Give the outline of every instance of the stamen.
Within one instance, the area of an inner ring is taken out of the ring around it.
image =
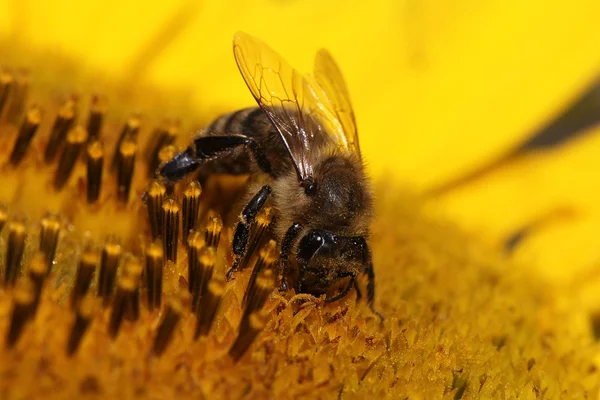
[[[41,296],[42,291],[45,278],[48,274],[48,262],[46,261],[46,257],[44,253],[40,251],[35,253],[30,262],[28,273],[29,278],[34,285],[35,294],[35,298],[34,303],[32,309],[32,314],[35,315],[38,307]]]
[[[0,75],[0,119],[4,114],[4,110],[8,103],[14,88],[14,78],[10,73],[6,72],[2,72]]]
[[[73,168],[83,146],[87,139],[87,132],[80,126],[76,126],[74,129],[70,130],[67,136],[67,141],[65,149],[62,154],[55,177],[54,186],[56,190],[60,190],[63,188],[71,174]]]
[[[259,256],[255,264],[242,302],[243,306],[246,306],[248,299],[256,296],[255,292],[256,290],[256,280],[260,272],[266,269],[271,269],[277,260],[277,246],[275,240],[270,240],[269,243],[260,250]]]
[[[182,235],[182,239],[184,243],[187,243],[189,231],[194,228],[198,217],[200,203],[201,187],[197,181],[191,181],[184,191],[183,196]]]
[[[67,345],[66,352],[69,357],[75,354],[77,351],[85,334],[89,327],[96,309],[96,305],[94,297],[87,294],[80,302],[76,310],[75,320],[71,329]]]
[[[92,281],[95,270],[99,262],[98,254],[94,251],[89,249],[84,252],[78,265],[74,287],[72,291],[71,304],[72,308],[76,309],[78,307],[81,300],[88,292]]]
[[[88,119],[87,125],[87,129],[90,140],[98,140],[100,137],[102,127],[107,106],[104,100],[99,96],[93,96],[92,101],[90,107],[90,113]]]
[[[28,279],[24,279],[19,282],[13,294],[13,307],[10,324],[7,334],[6,343],[6,348],[13,348],[21,335],[26,324],[30,319],[35,300],[35,285]]]
[[[119,137],[116,145],[115,150],[111,164],[111,171],[115,169],[119,164],[121,156],[121,148],[122,144],[126,141],[137,142],[137,138],[140,126],[140,119],[136,116],[134,116],[129,118],[127,122],[123,128]]]
[[[98,296],[102,298],[104,306],[108,305],[110,301],[116,276],[120,257],[121,255],[121,247],[116,237],[109,237],[102,250],[98,284]]]
[[[87,147],[87,202],[90,204],[94,203],[99,199],[101,188],[104,157],[104,151],[102,142],[95,140],[90,143]]]
[[[10,157],[10,162],[13,166],[17,166],[23,158],[39,126],[41,119],[41,112],[40,108],[36,106],[32,106],[27,113],[25,118],[21,126]]]
[[[208,219],[206,230],[206,240],[207,246],[209,246],[217,248],[219,243],[220,239],[221,232],[223,228],[223,223],[221,218],[219,214],[214,213],[210,213]]]
[[[48,213],[41,219],[40,242],[40,251],[42,251],[48,264],[48,273],[50,273],[54,259],[61,227],[61,222],[58,215],[52,213]]]
[[[270,269],[265,269],[260,272],[251,288],[249,288],[245,306],[243,318],[247,318],[252,313],[261,309],[273,289],[275,281],[274,276],[274,272]]]
[[[166,187],[162,182],[155,180],[150,185],[147,193],[148,197],[147,204],[150,227],[151,229],[152,239],[155,240],[162,235],[162,206],[164,198],[166,194]]]
[[[24,110],[28,95],[30,82],[30,76],[27,70],[18,70],[15,80],[15,86],[12,94],[10,103],[8,106],[6,114],[6,119],[10,124],[15,124],[21,116]]]
[[[175,146],[171,145],[168,145],[163,147],[159,150],[158,157],[158,162],[154,171],[162,164],[165,163],[173,158],[176,154],[176,150]]]
[[[6,205],[0,203],[0,232],[1,234],[2,230],[8,219],[8,210]]]
[[[143,271],[143,267],[138,258],[131,256],[126,261],[124,269],[124,276],[132,279],[135,286],[134,291],[130,294],[128,303],[126,306],[126,310],[125,317],[130,321],[136,321],[139,319],[140,311],[140,302],[139,287]]]
[[[175,329],[183,315],[185,310],[184,304],[184,300],[179,297],[171,299],[165,311],[164,316],[157,330],[156,336],[153,345],[152,352],[159,357],[162,355],[173,338]]]
[[[162,286],[164,262],[164,254],[162,246],[158,243],[154,242],[148,248],[146,254],[146,271],[148,303],[148,307],[150,311],[159,308],[161,304]]]
[[[170,145],[175,141],[178,131],[180,125],[176,122],[171,122],[165,121],[162,125],[153,132],[152,138],[149,142],[145,152],[148,165],[148,176],[153,177],[159,165],[159,151],[166,146]]]
[[[177,198],[169,197],[163,201],[162,208],[163,236],[163,246],[166,259],[171,261],[176,262],[177,258],[177,249],[179,228],[180,208]]]
[[[139,298],[138,294],[139,276],[135,271],[137,271],[135,264],[139,265],[139,261],[130,259],[125,269],[125,272],[119,280],[117,290],[110,317],[108,330],[111,338],[115,339],[118,333],[123,321],[126,316],[130,319],[134,316],[139,316]]]
[[[117,180],[118,188],[118,197],[121,202],[126,203],[128,202],[131,188],[131,184],[134,172],[135,162],[135,155],[137,147],[136,143],[129,139],[127,139],[122,142],[119,149],[118,168]]]
[[[4,283],[5,287],[14,286],[16,279],[19,274],[20,266],[25,246],[25,242],[27,235],[26,228],[24,222],[19,220],[9,222],[8,227],[9,231],[8,236],[8,240],[6,254],[6,264],[4,274]]]
[[[195,341],[199,336],[207,336],[210,330],[220,305],[223,296],[225,292],[225,283],[223,279],[219,277],[211,280],[208,285],[206,292],[200,299],[197,315],[197,323],[194,337]]]
[[[212,277],[216,261],[216,253],[214,247],[204,247],[198,251],[196,255],[196,260],[195,275],[193,281],[193,286],[191,287],[192,301],[192,309],[194,313],[198,313],[200,310],[200,304],[201,300],[206,293],[207,287]]]
[[[250,313],[248,317],[243,319],[239,329],[239,333],[233,345],[229,351],[229,355],[233,358],[234,362],[238,362],[240,358],[244,355],[254,341],[256,337],[265,327],[268,319],[266,315],[260,312]]]
[[[51,130],[49,141],[46,147],[44,155],[44,159],[47,164],[51,163],[62,146],[68,131],[72,128],[75,121],[76,113],[75,109],[76,105],[75,99],[71,98],[64,103],[59,110],[55,121]]]
[[[188,291],[191,293],[194,286],[197,273],[198,260],[197,256],[202,249],[206,244],[205,240],[205,236],[196,230],[192,230],[189,235],[187,243],[188,247]]]
[[[252,231],[248,243],[246,252],[239,264],[238,270],[244,270],[249,265],[252,258],[256,255],[256,251],[262,242],[264,235],[272,221],[273,215],[272,209],[270,207],[266,207],[260,211],[256,218],[256,222],[252,228]]]

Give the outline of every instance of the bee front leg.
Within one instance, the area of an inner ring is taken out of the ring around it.
[[[242,259],[246,252],[251,230],[255,222],[257,214],[259,213],[264,206],[272,190],[269,185],[264,185],[259,191],[244,208],[240,217],[240,221],[236,226],[232,246],[235,259],[233,264],[226,275],[226,279],[230,280],[233,273],[237,271],[240,260]]]
[[[382,314],[375,310],[374,306],[375,288],[375,277],[371,254],[368,246],[364,238],[361,241],[362,255],[364,268],[364,272],[367,276],[368,280],[367,285],[367,303],[372,312],[379,317],[382,323],[384,319]],[[357,290],[357,300],[361,297],[361,293],[356,286]]]
[[[289,254],[294,242],[298,236],[302,228],[302,224],[298,222],[294,222],[287,230],[281,243],[280,263],[281,283],[280,287],[280,291],[287,291],[288,289],[287,275],[289,271]]]
[[[371,258],[370,253],[368,256],[368,262],[366,267],[365,272],[368,278],[367,289],[367,302],[372,312],[377,315],[383,324],[384,319],[383,315],[377,311],[374,307],[375,287],[375,280],[373,264]]]

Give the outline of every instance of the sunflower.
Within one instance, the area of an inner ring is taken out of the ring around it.
[[[592,177],[598,165],[598,100],[600,3],[589,0],[570,2],[488,2],[382,1],[377,3],[255,0],[216,2],[64,2],[5,2],[0,4],[0,266],[0,335],[0,387],[5,398],[199,398],[575,398],[598,397],[600,307],[596,237],[600,186]],[[376,310],[385,315],[383,322],[353,293],[333,304],[308,295],[273,291],[275,280],[270,268],[277,260],[276,244],[259,237],[274,216],[265,210],[253,235],[258,245],[235,281],[222,280],[231,259],[232,222],[217,208],[244,190],[244,179],[214,179],[205,188],[186,180],[171,193],[152,179],[152,171],[220,113],[251,105],[251,98],[236,69],[231,52],[231,36],[240,29],[267,41],[297,68],[307,72],[318,47],[328,48],[343,69],[357,116],[362,150],[374,182],[377,215],[371,237],[376,274]],[[139,199],[148,189],[148,205]]]

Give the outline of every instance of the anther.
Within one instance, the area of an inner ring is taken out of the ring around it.
[[[219,243],[220,239],[221,232],[223,228],[223,223],[220,215],[214,213],[208,216],[208,221],[206,227],[206,240],[207,246],[209,246],[217,248]]]
[[[207,290],[200,299],[197,315],[197,322],[194,339],[196,339],[200,336],[207,336],[210,330],[220,305],[223,296],[225,292],[225,281],[221,278],[217,278],[211,280],[208,284]]]
[[[70,130],[67,136],[67,143],[60,159],[59,165],[55,175],[54,186],[57,191],[63,188],[71,174],[72,170],[83,146],[87,139],[87,133],[81,126],[76,126],[74,129]]]
[[[52,213],[48,213],[41,219],[40,240],[40,250],[44,253],[48,267],[48,273],[50,272],[55,255],[61,226],[61,222],[58,215]]]
[[[172,340],[174,335],[175,329],[182,317],[185,309],[184,305],[185,301],[178,296],[170,300],[167,306],[162,320],[157,330],[152,349],[153,354],[160,357],[164,352],[169,344]]]
[[[139,319],[140,311],[140,298],[139,289],[141,278],[143,271],[143,267],[140,261],[137,257],[130,256],[127,259],[124,266],[123,275],[132,280],[135,286],[133,291],[129,296],[129,300],[126,305],[125,316],[129,321],[136,321]]]
[[[174,145],[168,145],[163,147],[159,150],[158,157],[158,161],[155,170],[155,172],[158,167],[158,166],[170,160],[176,155],[177,151]]]
[[[129,139],[125,139],[121,144],[119,149],[117,181],[118,189],[118,197],[121,202],[127,203],[129,199],[129,195],[131,188],[131,184],[134,172],[135,162],[135,157],[137,146],[135,142]]]
[[[180,206],[177,198],[169,197],[163,201],[162,208],[162,222],[163,246],[166,259],[176,262],[177,258],[177,249],[179,228],[180,210]]]
[[[2,72],[0,75],[0,118],[3,116],[5,107],[8,105],[12,92],[14,88],[14,78],[10,73],[6,72]]]
[[[79,303],[76,310],[74,323],[71,329],[67,345],[66,352],[68,356],[74,355],[77,351],[85,334],[88,329],[93,317],[96,307],[95,299],[90,295],[86,295]]]
[[[6,119],[10,124],[15,124],[24,111],[27,100],[28,92],[29,92],[30,78],[29,72],[25,70],[21,70],[17,72],[15,79],[15,84],[9,105],[8,106],[6,114]]]
[[[259,274],[266,269],[271,269],[277,260],[277,246],[275,240],[270,240],[269,243],[260,250],[258,259],[256,261],[242,302],[243,306],[246,306],[248,299],[256,296],[255,292],[256,290],[256,281]]]
[[[55,121],[51,130],[50,137],[44,153],[44,159],[47,164],[51,163],[62,146],[68,132],[73,126],[76,116],[76,104],[75,99],[71,98],[64,103],[59,110]]]
[[[236,363],[246,352],[254,341],[256,337],[265,327],[268,319],[264,313],[260,312],[254,312],[242,320],[239,330],[239,333],[233,345],[229,350],[229,354]]]
[[[8,210],[5,204],[0,203],[0,232],[1,234],[2,230],[8,219]]]
[[[17,166],[23,158],[39,126],[41,119],[41,110],[36,106],[32,106],[28,111],[21,126],[10,157],[10,162],[13,166]]]
[[[88,292],[93,278],[94,273],[99,261],[98,254],[92,250],[86,250],[83,254],[77,268],[75,283],[71,297],[71,306],[75,309],[78,307],[81,300]]]
[[[275,281],[273,269],[263,269],[258,275],[251,288],[249,288],[246,298],[246,302],[243,317],[247,319],[248,315],[256,311],[260,311],[269,295],[273,290]]]
[[[195,280],[197,273],[198,259],[197,257],[199,253],[206,245],[205,239],[205,235],[196,230],[192,230],[189,234],[187,242],[188,252],[188,289],[190,293],[195,284]]]
[[[151,177],[153,176],[160,163],[159,158],[159,151],[166,146],[171,145],[175,140],[179,128],[178,123],[174,123],[166,121],[161,126],[154,131],[152,138],[149,142],[145,152],[148,165],[148,176]]]
[[[201,300],[206,293],[208,285],[212,277],[216,260],[216,253],[214,247],[204,247],[197,252],[196,257],[195,275],[193,281],[193,285],[191,289],[192,299],[192,312],[199,313]]]
[[[102,142],[96,140],[90,143],[87,147],[87,202],[90,204],[95,203],[99,198],[101,189],[104,158],[104,151]]]
[[[187,186],[183,194],[182,226],[182,239],[185,244],[187,241],[190,230],[194,228],[198,217],[200,203],[201,187],[197,181],[192,181]]]
[[[131,306],[134,297],[136,296],[138,287],[137,279],[134,277],[125,275],[119,279],[116,296],[115,297],[109,321],[108,332],[112,339],[116,338],[123,321]]]
[[[266,207],[256,216],[256,222],[253,226],[251,236],[248,242],[248,246],[245,254],[239,265],[239,270],[242,270],[246,268],[254,256],[257,249],[261,243],[265,233],[267,230],[272,220],[273,215],[271,207]]]
[[[150,228],[151,228],[152,239],[155,240],[162,235],[162,205],[166,192],[166,186],[161,182],[157,180],[151,182],[147,192],[147,205]]]
[[[32,307],[32,314],[35,315],[40,300],[44,282],[48,273],[48,262],[46,261],[46,257],[44,253],[40,251],[35,253],[30,262],[28,271],[28,275],[31,281],[34,285],[35,297],[34,304]]]
[[[125,124],[117,141],[114,154],[111,163],[111,171],[115,169],[119,164],[121,156],[121,145],[126,141],[137,142],[137,138],[140,126],[140,119],[135,116],[129,118],[126,124]]]
[[[164,259],[164,254],[162,246],[158,243],[152,243],[148,248],[146,252],[146,269],[145,273],[146,279],[148,302],[148,307],[151,311],[155,309],[160,308],[161,302]]]
[[[8,329],[6,341],[6,347],[11,348],[15,345],[22,333],[25,326],[30,319],[35,301],[35,285],[28,279],[23,279],[18,284],[13,294],[13,306],[9,329]]]
[[[121,255],[121,247],[118,241],[115,237],[109,237],[102,250],[101,260],[98,283],[98,296],[102,298],[105,306],[109,304],[115,281],[120,257]]]
[[[16,279],[19,274],[21,262],[25,246],[25,242],[27,234],[25,225],[23,221],[13,221],[8,224],[9,233],[8,234],[8,240],[6,254],[6,261],[4,275],[4,283],[5,287],[10,286],[14,286]]]
[[[100,138],[101,131],[106,110],[106,104],[104,100],[99,96],[93,96],[90,107],[90,112],[87,123],[87,129],[89,136],[90,140],[96,140]]]

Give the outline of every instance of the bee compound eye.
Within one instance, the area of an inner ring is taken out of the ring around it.
[[[309,261],[324,243],[324,239],[322,235],[318,232],[312,231],[302,238],[299,244],[298,249],[298,258]]]

